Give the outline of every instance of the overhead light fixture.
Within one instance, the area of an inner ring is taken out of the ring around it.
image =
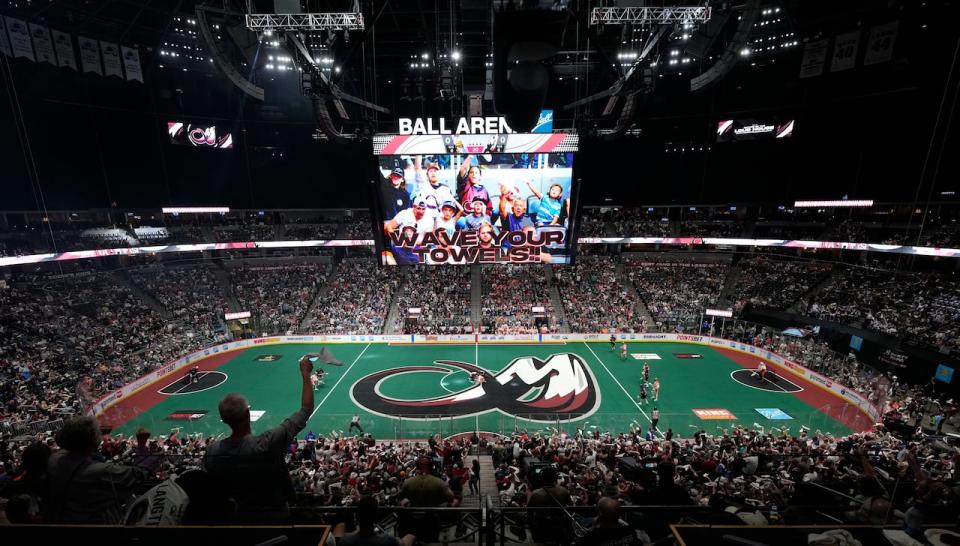
[[[456,61],[460,60],[461,56],[461,53],[458,51],[454,50],[451,54],[451,58]]]
[[[230,211],[230,207],[164,207],[161,212],[168,214],[201,213],[226,213]]]
[[[794,208],[809,207],[869,207],[873,206],[874,202],[873,200],[821,200],[819,201],[795,201]]]

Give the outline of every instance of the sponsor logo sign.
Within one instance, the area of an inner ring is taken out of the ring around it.
[[[640,360],[661,360],[660,356],[654,353],[632,353],[631,355],[633,359]]]
[[[713,408],[709,409],[694,409],[692,410],[695,415],[702,420],[734,420],[737,418],[732,413],[725,409],[719,408]]]
[[[186,409],[184,410],[176,410],[166,417],[166,420],[181,421],[194,421],[203,418],[209,411],[198,409]]]
[[[255,358],[256,361],[263,362],[274,362],[282,358],[282,355],[268,354],[260,355]]]
[[[686,341],[699,342],[703,340],[702,336],[695,336],[680,334],[678,334],[676,338],[679,341]]]
[[[250,418],[251,422],[255,422],[259,420],[265,413],[265,410],[250,410]]]
[[[778,408],[755,408],[755,410],[765,418],[771,420],[792,420],[793,418]]]
[[[701,359],[703,355],[692,353],[674,353],[674,356],[679,359]]]

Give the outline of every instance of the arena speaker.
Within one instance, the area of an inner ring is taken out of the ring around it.
[[[350,139],[341,133],[335,125],[325,101],[322,97],[314,96],[311,97],[313,106],[314,114],[317,123],[322,132],[327,135],[330,140],[334,142],[341,143],[349,142]]]
[[[704,89],[727,75],[737,63],[742,49],[747,46],[749,34],[760,12],[760,0],[747,0],[742,11],[736,32],[721,55],[718,61],[707,70],[690,81],[690,92],[697,92]]]
[[[207,21],[206,14],[206,6],[202,4],[196,7],[195,11],[201,36],[215,66],[240,90],[252,98],[262,101],[264,100],[264,89],[252,83],[242,75],[238,71],[220,50]]]
[[[493,90],[495,111],[504,117],[512,130],[518,132],[529,132],[535,127],[546,98],[552,71],[544,62],[559,51],[568,15],[566,11],[521,10],[497,13],[494,18],[493,41]]]

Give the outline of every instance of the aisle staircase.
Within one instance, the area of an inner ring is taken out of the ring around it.
[[[544,264],[545,278],[549,288],[550,300],[554,310],[554,316],[560,327],[555,326],[551,329],[561,333],[570,333],[569,325],[567,321],[562,299],[558,288],[552,284],[554,276],[553,268],[549,265]]]
[[[471,267],[471,278],[470,282],[471,290],[471,313],[468,321],[475,326],[481,324],[483,318],[482,309],[483,298],[482,275],[482,265],[474,263]]]
[[[124,286],[130,290],[135,296],[165,319],[171,318],[172,314],[160,301],[133,282],[128,271],[124,269],[115,271],[111,275],[117,284]]]
[[[324,298],[327,293],[331,288],[332,282],[335,279],[340,262],[334,262],[331,267],[330,273],[328,274],[324,283],[316,293],[311,303],[308,307],[298,328],[298,331],[304,333],[310,333],[310,329],[313,319],[313,313],[315,308]]]
[[[648,331],[656,331],[655,322],[643,298],[625,271],[625,266],[621,261],[617,261],[615,265],[615,273],[618,281],[628,292],[634,296],[637,302],[635,309],[638,318],[644,320]],[[636,323],[639,327],[639,320]]]

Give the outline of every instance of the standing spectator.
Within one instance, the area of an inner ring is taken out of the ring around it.
[[[470,474],[469,485],[471,494],[479,494],[480,490],[479,488],[480,474],[480,464],[478,459],[474,459],[472,465]]]
[[[245,397],[236,393],[228,394],[219,404],[220,419],[232,429],[231,436],[210,445],[206,452],[203,462],[204,468],[220,481],[237,503],[239,520],[247,524],[286,524],[290,516],[288,501],[293,496],[293,487],[285,463],[284,457],[291,442],[304,427],[314,407],[314,393],[310,381],[312,366],[309,357],[315,355],[304,355],[299,362],[299,371],[302,379],[301,392],[301,407],[278,426],[256,436],[252,435],[249,406]]]

